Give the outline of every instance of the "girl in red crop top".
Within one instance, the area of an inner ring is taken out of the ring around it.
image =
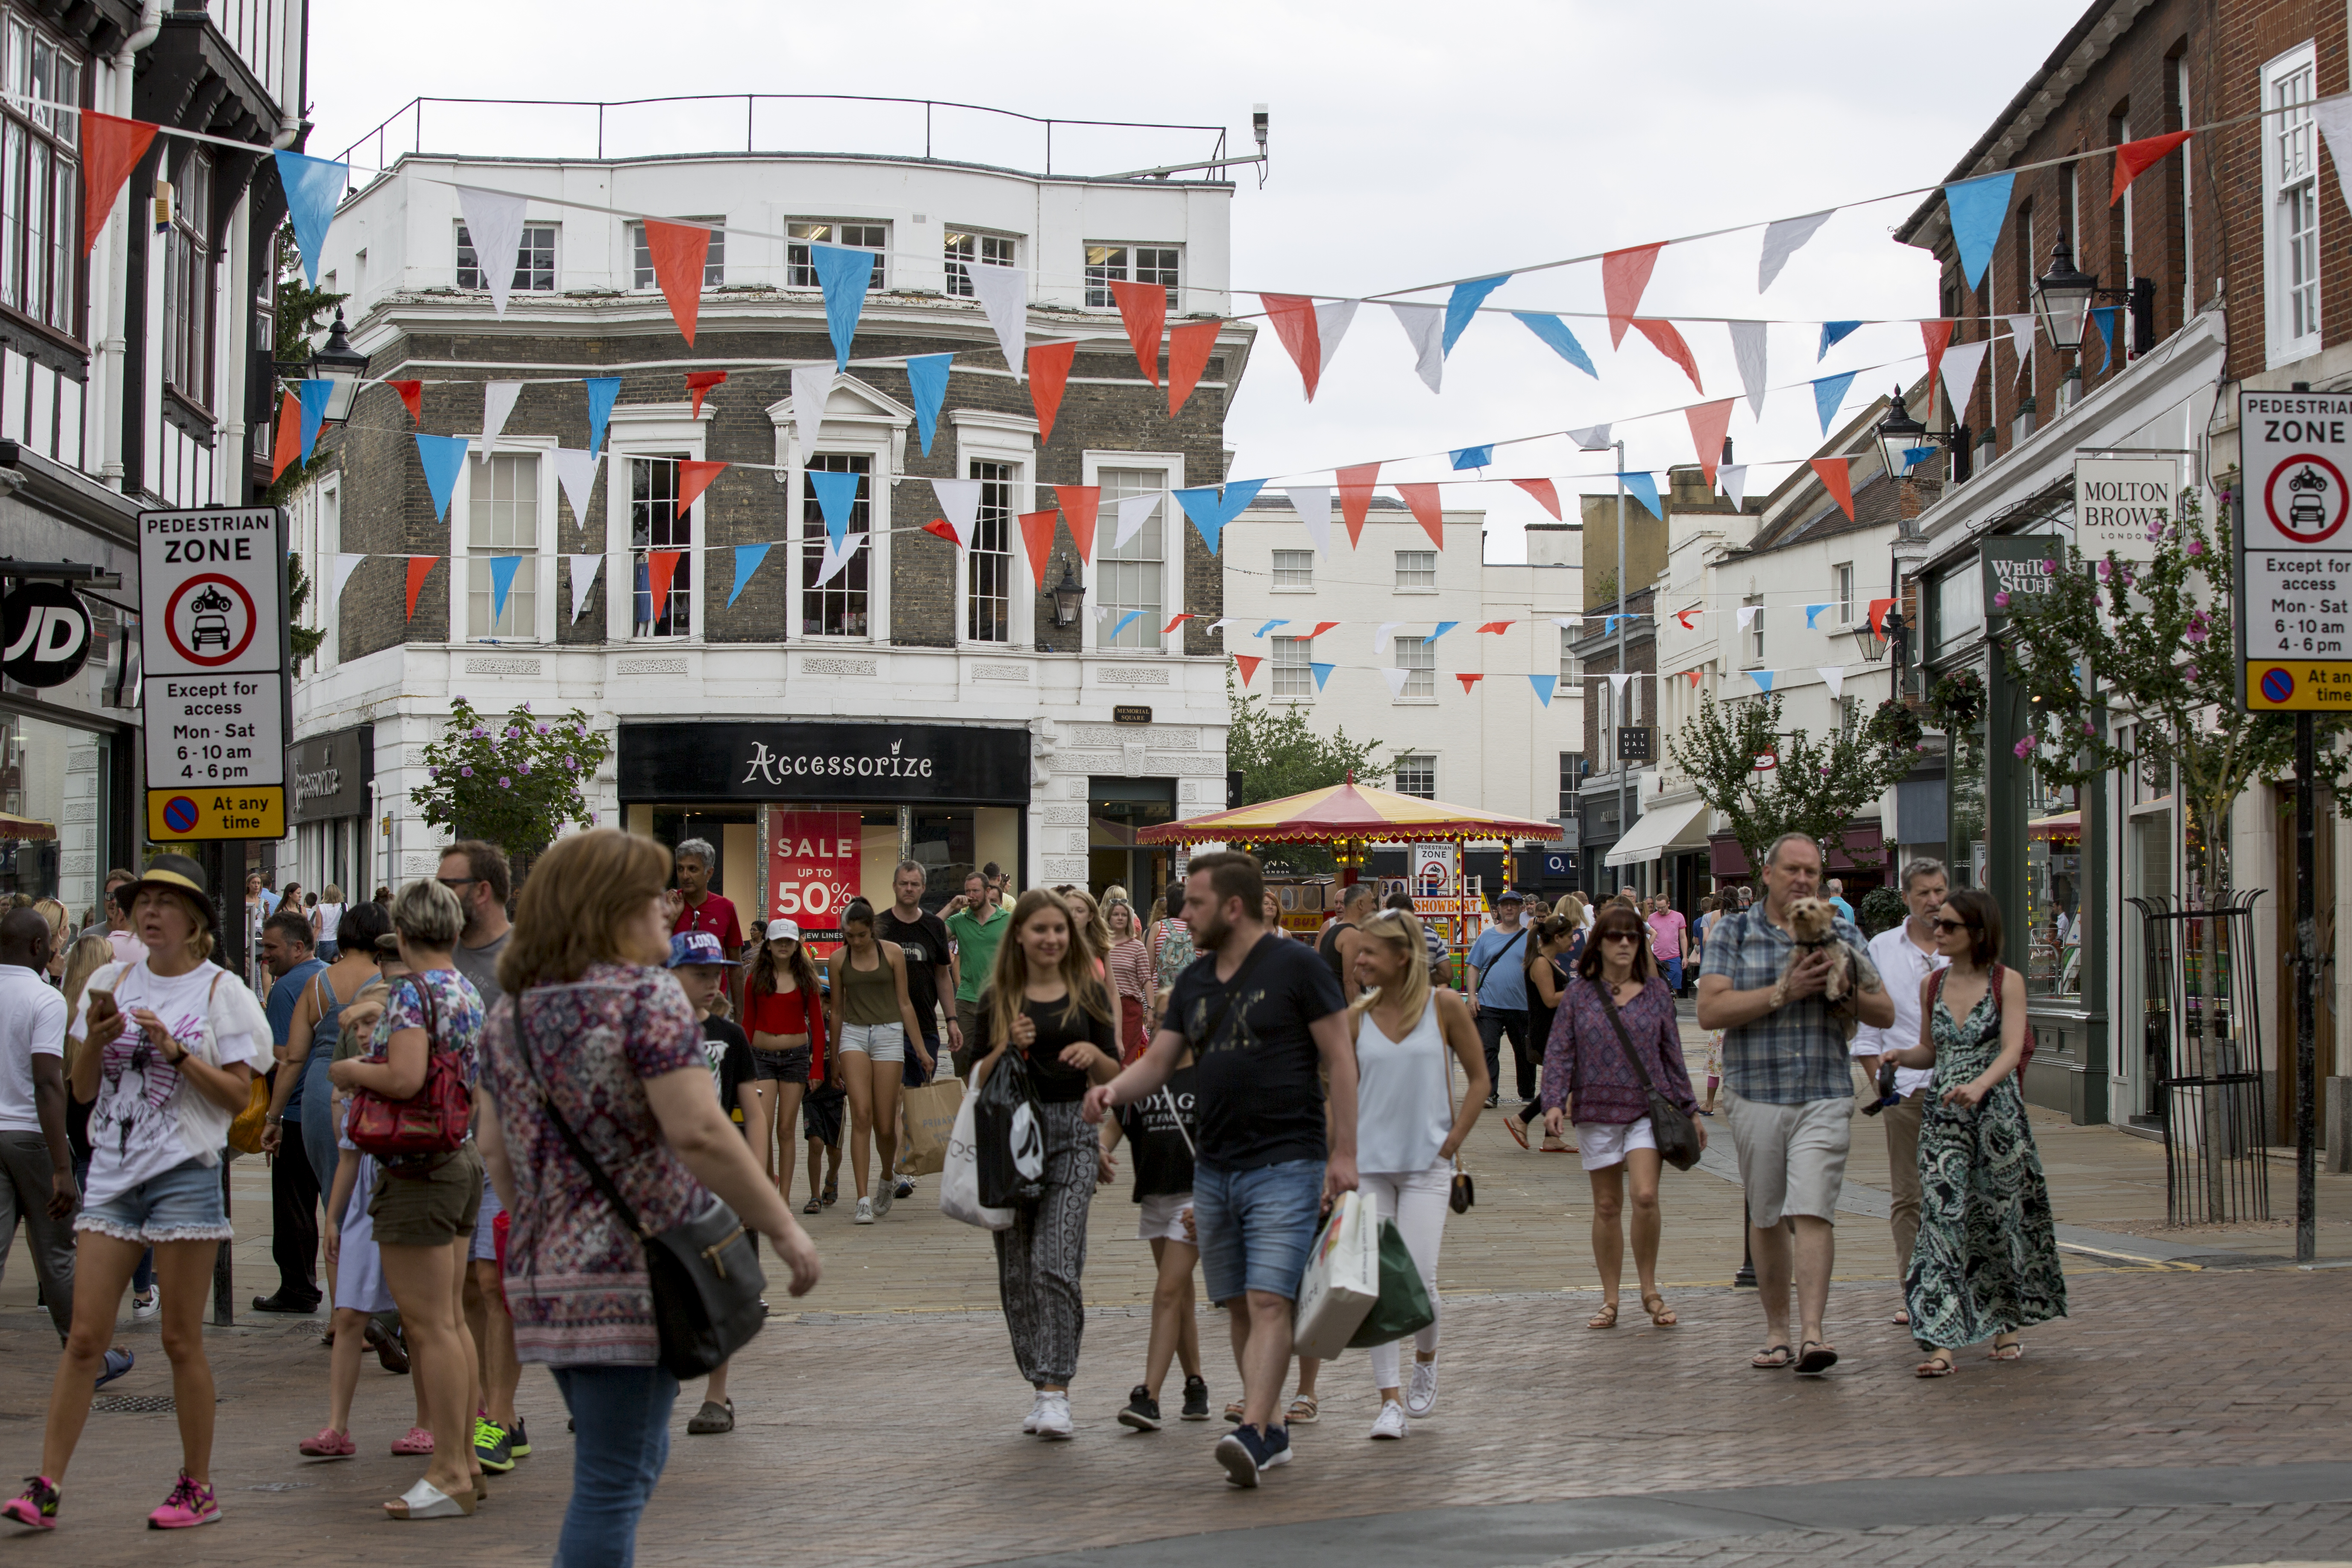
[[[773,921],[746,984],[744,1025],[753,1047],[755,1077],[744,1085],[745,1131],[753,1150],[787,1203],[794,1164],[793,1131],[798,1125],[802,1100],[811,1081],[824,1082],[828,1037],[818,976],[792,921]]]

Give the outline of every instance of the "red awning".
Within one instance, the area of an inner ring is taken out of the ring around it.
[[[1841,835],[1842,843],[1830,845],[1827,869],[1832,873],[1882,869],[1884,840],[1881,825],[1875,820],[1856,819]],[[1736,837],[1729,834],[1715,834],[1709,837],[1710,870],[1717,878],[1748,879],[1754,871]],[[1854,858],[1857,854],[1871,856],[1871,864],[1864,866]]]

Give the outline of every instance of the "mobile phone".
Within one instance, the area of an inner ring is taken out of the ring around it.
[[[85,992],[89,1024],[95,1026],[113,1016],[120,1009],[111,990],[89,989]]]

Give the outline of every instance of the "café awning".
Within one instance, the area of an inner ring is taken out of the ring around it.
[[[1704,800],[1696,799],[1657,807],[1644,814],[1621,839],[1608,850],[1603,862],[1610,867],[1622,867],[1656,859],[1668,848],[1697,847],[1706,841],[1702,822],[1707,808]]]

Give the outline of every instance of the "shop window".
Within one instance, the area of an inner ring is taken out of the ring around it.
[[[1107,638],[1098,646],[1157,650],[1162,647],[1161,628],[1165,623],[1167,503],[1164,500],[1151,510],[1141,529],[1124,545],[1109,545],[1097,534],[1095,603],[1108,612],[1101,622]],[[1105,521],[1116,518],[1112,503],[1121,499],[1166,489],[1167,474],[1154,469],[1103,468],[1097,475],[1102,492]],[[1108,634],[1131,613],[1137,616],[1111,637]]]
[[[477,638],[533,638],[539,636],[536,596],[540,514],[538,454],[501,453],[487,458],[469,458],[469,495],[467,552],[467,636]],[[518,558],[501,611],[496,592],[494,562],[500,558]]]
[[[854,473],[861,476],[841,546],[852,552],[828,574],[827,548],[830,541],[815,487],[803,473],[800,555],[802,636],[865,637],[869,635],[869,594],[872,557],[871,510],[872,458],[861,455],[819,453],[809,458],[808,470]]]
[[[631,488],[630,528],[635,591],[632,636],[638,637],[687,637],[692,630],[692,575],[695,561],[691,508],[677,505],[680,456],[640,457],[629,458]],[[677,552],[667,589],[656,601],[653,587],[655,552]]]
[[[1014,465],[1006,462],[973,461],[971,477],[982,484],[971,547],[966,553],[965,637],[974,642],[1006,643],[1012,639],[1012,600],[1014,566],[1013,550]]]

